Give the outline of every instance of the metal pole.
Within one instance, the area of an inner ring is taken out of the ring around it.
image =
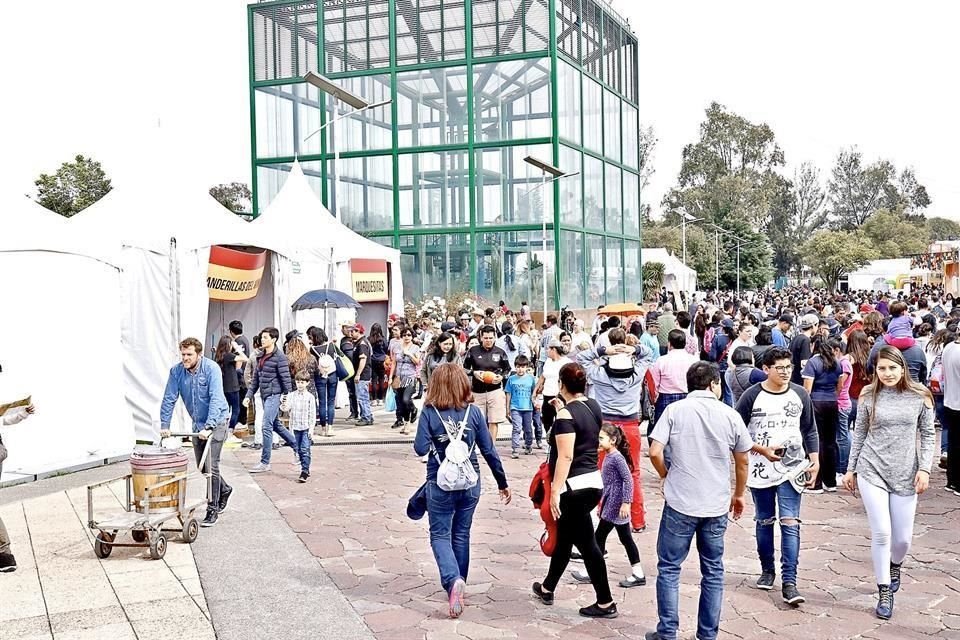
[[[682,216],[682,249],[683,263],[686,267],[686,260],[687,256],[686,249],[686,238],[685,231],[686,217],[685,212]]]
[[[334,161],[334,170],[335,174],[333,188],[333,193],[334,211],[335,219],[340,220],[340,203],[338,197],[338,185],[340,181],[339,147],[338,123],[336,119],[332,126],[333,131]],[[336,113],[336,101],[334,101],[334,108]]]
[[[546,196],[545,191],[541,191],[542,209],[541,215],[542,221],[542,290],[543,314],[543,322],[546,323],[547,309],[547,283],[546,272],[547,250],[547,233],[546,210]],[[546,183],[546,171],[542,169],[541,174],[542,174],[541,187],[544,187]]]
[[[740,252],[741,242],[739,238],[737,240],[737,298],[739,302],[740,296]]]
[[[719,230],[715,228],[715,238],[716,260],[716,271],[715,275],[716,279],[715,291],[719,293]]]

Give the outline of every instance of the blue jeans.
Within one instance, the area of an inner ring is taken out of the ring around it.
[[[301,471],[309,474],[311,459],[311,446],[312,442],[310,436],[310,429],[303,430],[294,430],[293,433],[295,438],[296,450],[300,459]]]
[[[836,439],[838,450],[838,457],[837,472],[842,474],[846,473],[851,445],[849,432],[850,424],[849,420],[852,409],[838,409],[838,419]]]
[[[442,587],[448,592],[457,578],[467,579],[470,559],[470,532],[473,516],[480,498],[480,482],[470,489],[458,491],[445,491],[437,486],[436,481],[428,481],[426,491],[431,546],[439,569]]]
[[[534,412],[531,410],[521,410],[511,409],[510,414],[512,425],[512,449],[515,453],[520,447],[521,443],[521,432],[522,434],[525,448],[530,449],[533,443],[533,430],[532,421]]]
[[[757,489],[751,489],[755,510],[757,549],[763,572],[775,572],[774,525],[779,510],[781,537],[781,567],[783,584],[796,584],[800,544],[800,518],[801,494],[797,492],[788,480],[777,486]],[[794,519],[795,523],[785,524],[784,520]]]
[[[225,399],[226,399],[231,410],[231,415],[229,424],[227,425],[229,430],[231,430],[237,425],[240,412],[240,391],[234,392],[224,392]]]
[[[532,417],[532,425],[535,435],[535,439],[538,444],[542,442],[543,436],[542,411],[534,410]]]
[[[263,400],[264,408],[264,416],[262,426],[263,435],[262,442],[263,446],[261,452],[261,463],[265,465],[270,463],[272,451],[273,433],[275,432],[290,446],[296,451],[297,444],[290,432],[282,426],[279,415],[280,395],[276,394],[267,397]]]
[[[721,399],[723,403],[731,407],[734,406],[732,390],[728,386],[726,382],[726,377],[725,375],[726,369],[720,371],[720,377],[722,393]]]
[[[328,376],[324,385],[323,383],[317,388],[318,396],[318,424],[324,426],[333,424],[335,417],[335,403],[338,381],[335,373]]]
[[[656,590],[659,621],[656,630],[664,640],[676,640],[679,623],[678,600],[681,565],[688,555],[691,543],[695,535],[700,562],[701,578],[698,612],[697,639],[702,640],[715,640],[718,634],[722,603],[724,574],[723,565],[724,537],[728,522],[726,514],[714,517],[696,517],[684,515],[665,504],[660,524],[657,543],[658,567]]]
[[[369,380],[356,380],[355,387],[359,415],[360,419],[366,421],[372,421],[373,417],[370,403]]]
[[[933,396],[934,400],[935,415],[941,426],[941,455],[946,454],[948,450],[949,436],[949,430],[946,425],[944,417],[944,398],[943,394],[937,394]]]

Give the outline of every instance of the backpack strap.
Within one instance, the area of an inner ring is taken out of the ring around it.
[[[433,408],[450,441],[461,441],[465,430],[472,405],[468,405],[463,418],[459,423],[459,428],[454,434],[448,429],[445,421],[435,406]],[[439,456],[439,452],[435,445],[431,444],[434,455],[438,462],[442,464],[442,461]],[[470,447],[469,454],[472,455],[476,442]]]

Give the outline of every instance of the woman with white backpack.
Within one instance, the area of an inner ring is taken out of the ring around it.
[[[317,424],[323,436],[329,437],[333,435],[333,426],[335,415],[335,405],[337,388],[339,381],[336,365],[336,360],[342,353],[333,341],[329,340],[323,329],[312,325],[306,332],[311,345],[310,353],[317,361],[318,372],[317,381],[318,416]]]
[[[509,504],[511,496],[503,466],[494,446],[483,414],[472,404],[471,384],[463,369],[454,362],[437,367],[431,375],[414,442],[414,450],[418,456],[429,455],[424,490],[429,521],[431,546],[439,569],[442,587],[448,592],[449,615],[454,618],[459,617],[463,609],[463,599],[470,558],[470,532],[473,515],[480,498],[479,464],[476,453],[478,447],[497,481],[501,502]]]

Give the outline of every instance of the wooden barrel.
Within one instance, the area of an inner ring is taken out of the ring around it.
[[[144,447],[136,449],[131,455],[130,461],[134,494],[133,498],[138,512],[145,511],[144,494],[146,487],[159,483],[177,476],[185,476],[187,469],[187,455],[181,450],[172,450],[159,447]],[[181,483],[173,482],[150,492],[150,512],[168,512],[177,510],[179,493]]]

